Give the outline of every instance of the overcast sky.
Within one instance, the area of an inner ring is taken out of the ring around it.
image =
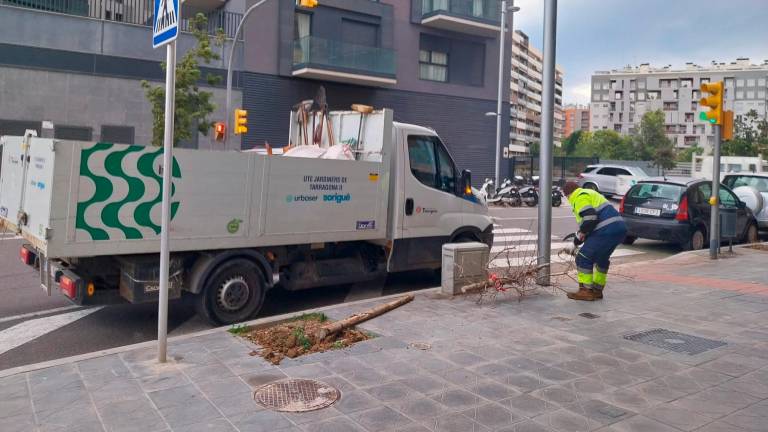
[[[589,103],[590,78],[593,71],[616,69],[631,64],[649,63],[653,66],[664,66],[668,64],[682,68],[689,61],[702,65],[710,64],[712,60],[729,63],[739,57],[749,57],[756,65],[768,59],[768,0],[558,0],[558,15],[557,62],[565,69],[565,103]],[[543,0],[515,0],[515,5],[522,8],[514,17],[514,28],[525,32],[537,48],[543,49]],[[713,39],[710,33],[700,29],[707,24],[721,22],[719,36]]]

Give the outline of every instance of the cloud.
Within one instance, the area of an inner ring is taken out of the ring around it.
[[[585,105],[589,103],[591,95],[591,88],[590,83],[580,83],[573,85],[566,85],[564,88],[564,103],[567,104],[572,103]]]

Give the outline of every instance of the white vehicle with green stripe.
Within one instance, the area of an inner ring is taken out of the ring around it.
[[[393,122],[390,109],[364,115],[350,110],[330,113],[333,134],[322,134],[321,150],[337,143],[350,143],[354,156],[345,160],[269,155],[258,152],[218,152],[184,149],[174,149],[170,239],[171,249],[171,298],[194,294],[199,312],[212,323],[221,324],[243,321],[257,314],[270,288],[279,283],[288,291],[372,280],[388,272],[439,268],[443,243],[468,240],[492,243],[492,223],[484,203],[471,192],[469,171],[459,172],[439,137],[430,129]],[[148,146],[66,141],[36,137],[29,133],[25,137],[0,136],[0,227],[20,233],[27,242],[21,250],[22,261],[38,269],[42,287],[50,294],[54,287],[77,304],[101,304],[116,301],[142,302],[156,301],[158,284],[162,149]],[[289,143],[301,143],[306,135],[292,113]]]

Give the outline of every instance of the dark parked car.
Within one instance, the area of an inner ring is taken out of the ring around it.
[[[700,179],[666,177],[662,178],[644,180],[633,186],[622,199],[620,206],[620,212],[624,218],[629,230],[624,244],[631,244],[638,238],[643,238],[673,242],[679,244],[684,250],[701,249],[709,244],[711,208],[709,202],[711,194],[711,181]],[[727,187],[721,185],[719,195],[721,208],[734,210],[737,215],[737,233],[739,241],[756,242],[758,238],[757,222],[751,210]]]

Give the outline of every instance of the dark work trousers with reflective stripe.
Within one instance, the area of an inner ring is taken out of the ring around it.
[[[577,269],[581,272],[591,271],[594,267],[594,280],[595,288],[601,289],[605,286],[607,273],[610,265],[610,258],[615,249],[625,238],[627,231],[624,221],[617,221],[595,231],[590,234],[581,248],[576,258]],[[586,280],[579,282],[588,282],[589,278],[585,278]]]

